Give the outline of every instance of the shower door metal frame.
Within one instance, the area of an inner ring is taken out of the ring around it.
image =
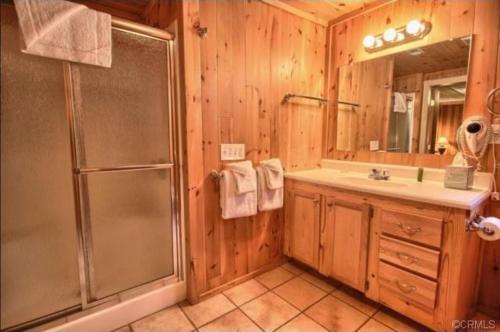
[[[177,102],[177,83],[176,60],[174,47],[173,36],[166,31],[121,19],[113,18],[113,29],[165,42],[167,47],[167,74],[168,83],[167,88],[168,104],[165,110],[168,114],[169,124],[169,134],[168,138],[170,163],[141,165],[133,165],[99,168],[78,168],[78,152],[77,135],[82,132],[75,109],[72,76],[71,70],[72,64],[68,62],[63,62],[64,84],[66,99],[66,109],[69,125],[73,183],[78,243],[78,260],[82,308],[83,310],[101,305],[111,301],[120,301],[131,296],[142,294],[161,287],[184,280],[183,269],[181,231],[182,230],[180,209],[182,203],[179,140]],[[144,170],[158,170],[161,169],[170,170],[171,190],[172,238],[173,274],[162,278],[147,282],[105,297],[100,299],[96,299],[93,280],[94,272],[92,245],[90,238],[91,225],[81,196],[82,190],[82,175],[95,173],[112,172],[124,172]]]

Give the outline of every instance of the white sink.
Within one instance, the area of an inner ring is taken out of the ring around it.
[[[367,178],[351,177],[342,177],[338,179],[340,180],[347,181],[350,183],[362,185],[367,185],[377,187],[381,187],[402,188],[407,187],[407,184],[401,183],[393,182],[389,180],[375,180]]]

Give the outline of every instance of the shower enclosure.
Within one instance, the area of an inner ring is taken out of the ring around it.
[[[25,55],[20,52],[17,22],[13,7],[2,3],[1,45],[1,330],[23,328],[88,308],[119,302],[127,297],[182,280],[182,265],[180,233],[180,182],[175,95],[175,65],[173,42],[141,33],[113,28],[113,65],[109,69]]]

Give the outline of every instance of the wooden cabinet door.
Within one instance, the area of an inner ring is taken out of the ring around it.
[[[321,198],[320,194],[299,190],[294,190],[287,193],[287,213],[285,221],[288,235],[288,248],[285,248],[285,253],[301,262],[314,268],[318,268],[319,250],[319,231],[321,207]]]
[[[365,288],[367,261],[369,232],[370,206],[367,204],[357,204],[349,202],[337,200],[332,197],[326,197],[325,214],[321,226],[321,253],[320,272],[324,274],[332,277],[354,288],[364,292]]]

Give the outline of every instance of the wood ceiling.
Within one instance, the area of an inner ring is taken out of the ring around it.
[[[375,7],[389,0],[260,0],[263,2],[274,6],[319,24],[326,26],[333,21],[337,21],[343,18],[354,15],[364,10]],[[72,0],[86,5],[94,9],[104,11],[123,18],[138,22],[142,21],[149,7],[154,6],[159,2],[169,0]],[[216,1],[214,0],[200,0],[203,1]],[[232,1],[230,0],[221,0],[224,1]]]
[[[360,12],[380,5],[388,1],[389,0],[260,0],[262,1],[288,11],[326,26],[331,23],[356,14]]]

